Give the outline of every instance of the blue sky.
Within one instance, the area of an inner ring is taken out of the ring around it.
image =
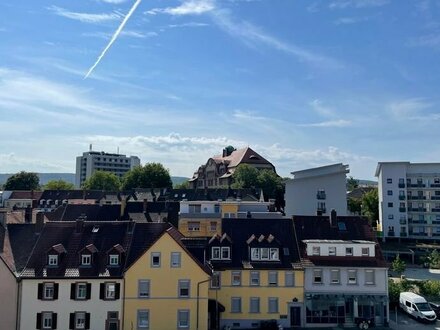
[[[230,144],[236,147],[250,146],[274,163],[280,175],[287,176],[291,171],[339,162],[348,163],[354,177],[372,180],[377,161],[402,160],[416,162],[439,162],[440,146],[438,142],[440,121],[438,86],[440,82],[440,1],[426,0],[141,0],[113,44],[88,77],[84,78],[134,4],[135,0],[38,0],[0,1],[0,172],[32,171],[45,172],[75,172],[75,158],[93,144],[93,149],[137,155],[145,162],[160,162],[170,169],[172,175],[191,176],[198,166]]]

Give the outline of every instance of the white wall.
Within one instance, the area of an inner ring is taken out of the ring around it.
[[[26,330],[35,329],[37,313],[44,311],[49,311],[57,313],[57,329],[69,329],[69,319],[70,313],[77,311],[84,311],[90,313],[90,329],[105,329],[105,323],[108,311],[117,311],[119,314],[119,318],[122,322],[123,283],[121,279],[108,279],[104,278],[100,279],[87,280],[86,279],[61,279],[57,280],[49,279],[44,280],[30,279],[22,279],[21,303],[20,320],[20,330]],[[121,283],[120,299],[112,301],[104,300],[100,300],[100,283],[107,282],[112,282]],[[59,292],[58,299],[49,301],[38,299],[38,284],[45,282],[59,283]],[[91,283],[91,299],[78,301],[70,299],[71,283],[84,282]]]
[[[316,243],[310,242],[312,243],[307,243],[307,256],[313,256],[313,247],[320,247],[320,256],[329,256],[329,247],[336,247],[336,256],[346,256],[346,247],[353,247],[353,257],[375,257],[375,242],[369,243],[351,243],[347,242],[341,243],[337,242],[321,243],[323,242]],[[366,248],[369,247],[369,256],[362,256],[362,248]]]
[[[329,215],[332,209],[335,209],[338,215],[347,215],[346,178],[346,172],[339,169],[335,172],[321,171],[321,168],[317,168],[316,171],[311,170],[307,170],[307,175],[302,175],[297,178],[296,173],[294,178],[286,182],[285,200],[286,204],[285,210],[286,216],[299,215],[317,215],[317,210],[318,202],[325,202],[326,211],[325,215]],[[321,189],[325,190],[326,198],[322,200],[317,200],[317,192]]]

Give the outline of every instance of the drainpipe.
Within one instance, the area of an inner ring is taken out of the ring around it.
[[[200,285],[207,282],[211,281],[211,278],[209,278],[209,279],[201,281],[197,283],[197,298],[196,303],[197,301],[196,310],[196,330],[199,330],[199,299]]]

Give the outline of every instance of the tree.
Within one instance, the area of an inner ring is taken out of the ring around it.
[[[128,190],[136,188],[172,188],[172,183],[168,168],[166,170],[163,165],[159,163],[148,163],[143,166],[139,166],[134,168],[125,174],[122,181],[122,190]]]
[[[427,262],[429,263],[429,267],[435,269],[439,269],[440,267],[440,255],[436,249],[435,248],[426,258]]]
[[[120,188],[120,181],[118,177],[114,173],[103,171],[95,171],[83,184],[83,188],[89,190],[95,190],[114,191],[118,191]]]
[[[431,280],[427,280],[425,281],[420,281],[418,284],[420,294],[431,297],[438,297],[440,294],[440,281]]]
[[[351,191],[358,187],[359,185],[359,180],[355,179],[351,176],[347,179],[347,191]]]
[[[267,198],[274,198],[278,197],[279,193],[284,191],[284,187],[283,185],[282,178],[278,176],[275,172],[267,169],[264,169],[259,171],[257,179],[257,187],[263,190],[264,196]]]
[[[257,188],[258,183],[259,170],[252,166],[248,164],[241,164],[235,169],[233,176],[234,182],[231,187],[235,189],[252,188]]]
[[[183,181],[183,182],[175,184],[173,188],[176,189],[189,189],[191,188],[190,185],[189,181]]]
[[[39,189],[39,178],[36,173],[30,172],[21,171],[21,172],[15,174],[8,178],[4,186],[4,190],[35,190]]]
[[[348,210],[353,214],[357,214],[360,215],[361,213],[362,207],[362,199],[348,198],[347,203]]]
[[[366,216],[367,216],[373,226],[375,226],[376,222],[379,218],[379,209],[378,207],[379,203],[378,196],[378,192],[377,188],[376,188],[364,194],[362,198],[362,214]]]
[[[399,255],[397,255],[395,259],[393,261],[391,266],[392,270],[398,274],[399,276],[405,271],[406,267],[406,263],[402,260],[401,260]]]
[[[57,180],[52,180],[48,181],[44,187],[45,190],[73,190],[74,188],[74,184],[71,183],[63,180],[61,179]]]

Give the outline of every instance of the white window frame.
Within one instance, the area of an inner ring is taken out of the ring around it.
[[[260,313],[260,298],[258,297],[250,297],[249,304],[249,313]]]
[[[336,246],[329,246],[328,249],[328,255],[331,256],[336,256],[337,250]]]
[[[55,287],[55,283],[51,282],[45,282],[47,283],[43,283],[43,292],[42,296],[44,300],[53,300],[54,298]],[[50,294],[48,296],[48,293],[52,293]]]
[[[352,285],[357,284],[357,270],[353,269],[349,269],[347,272],[347,284]]]
[[[152,252],[151,255],[151,267],[154,268],[160,268],[161,266],[161,253],[159,252]],[[158,262],[156,262],[153,260],[157,257],[158,258]]]
[[[74,321],[74,328],[75,330],[80,329],[85,329],[86,327],[86,312],[75,312]]]
[[[372,269],[366,269],[365,272],[365,285],[375,285],[375,271]],[[372,281],[367,281],[367,276],[368,278],[367,274],[371,274],[372,277]]]
[[[285,286],[288,287],[294,287],[295,285],[295,273],[292,271],[286,271],[285,274]]]
[[[138,308],[137,313],[137,329],[149,329],[149,323],[150,318],[149,311],[148,309],[143,309],[139,310]]]
[[[261,253],[259,248],[251,248],[251,260],[260,260],[261,258]]]
[[[345,250],[345,255],[348,256],[353,256],[353,247],[346,247]]]
[[[57,266],[58,264],[58,255],[48,255],[48,265],[51,266]]]
[[[268,300],[268,313],[278,313],[279,311],[279,299],[276,297],[269,297]]]
[[[115,300],[116,298],[116,283],[114,282],[106,282],[105,285],[105,299],[110,300]]]
[[[109,265],[112,266],[118,266],[119,264],[119,254],[110,254],[109,259]]]
[[[363,247],[362,246],[361,251],[362,256],[369,256],[370,254],[370,248],[368,247]]]
[[[190,310],[188,309],[179,309],[177,313],[177,325],[178,329],[189,329],[190,327]],[[182,316],[185,315],[187,316],[183,319]],[[184,322],[185,321],[187,322]]]
[[[241,286],[242,278],[242,276],[241,271],[232,271],[231,274],[231,285],[234,286]]]
[[[82,254],[81,257],[81,265],[84,266],[89,266],[91,265],[91,261],[92,257],[91,254]]]
[[[221,288],[221,273],[219,272],[213,272],[213,274],[211,278],[210,284],[210,288],[213,289],[217,289]]]
[[[268,285],[271,286],[278,286],[278,272],[276,271],[269,271],[268,274]]]
[[[330,272],[330,283],[333,284],[340,284],[340,270],[338,269],[331,269]]]
[[[183,279],[178,281],[178,297],[181,298],[190,298],[191,294],[190,289],[190,280],[188,279]],[[182,290],[188,290],[188,291],[187,295],[183,294],[182,295]]]
[[[214,260],[220,260],[221,258],[221,248],[219,247],[212,247],[211,250],[211,259]]]
[[[221,259],[224,260],[230,260],[230,247],[221,247]]]
[[[279,260],[279,249],[277,248],[270,248],[269,252],[270,256],[270,260],[277,261]]]
[[[260,273],[257,271],[251,271],[250,274],[250,286],[260,286]]]
[[[51,312],[42,312],[41,317],[41,328],[44,329],[52,329],[53,323],[53,313]]]
[[[170,264],[171,268],[180,268],[181,266],[181,252],[171,252],[170,260]]]
[[[241,313],[242,311],[241,297],[231,297],[231,313]]]
[[[80,282],[75,284],[75,298],[78,300],[83,300],[87,299],[87,283],[85,282]],[[80,293],[82,293],[85,295],[80,295]]]
[[[313,283],[316,284],[322,284],[323,282],[323,270],[319,268],[320,269],[313,269]],[[317,276],[318,277],[320,277],[320,281],[316,281]]]
[[[151,292],[150,293],[151,288],[150,284],[150,280],[146,279],[140,279],[142,280],[138,280],[138,298],[144,299],[149,298],[150,298]],[[147,289],[144,291],[140,290],[142,289]]]
[[[261,248],[260,255],[261,260],[269,260],[269,248]]]
[[[320,256],[320,247],[318,246],[313,246],[312,249],[312,256]]]

